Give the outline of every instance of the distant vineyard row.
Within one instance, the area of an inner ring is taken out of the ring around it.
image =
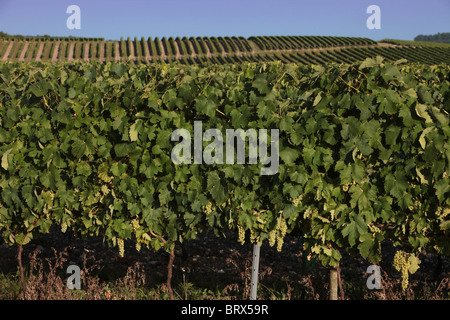
[[[308,36],[259,36],[250,38],[238,37],[193,37],[161,38],[121,39],[120,41],[86,40],[63,38],[55,38],[51,40],[38,40],[28,41],[21,39],[8,40],[0,41],[0,59],[12,61],[47,61],[60,62],[78,60],[120,61],[131,58],[137,63],[160,62],[172,63],[177,61],[185,65],[212,63],[216,64],[277,61],[301,63],[306,64],[325,64],[330,62],[351,63],[375,56],[382,56],[388,60],[396,60],[404,58],[412,62],[419,62],[429,64],[450,63],[450,47],[443,47],[381,46],[369,39],[361,38]]]
[[[443,47],[450,48],[450,43],[442,43],[434,42],[418,41],[402,40],[390,39],[384,39],[380,42],[393,44],[397,45],[408,46],[416,47],[420,46],[425,47]]]
[[[124,41],[123,37],[120,41],[105,41],[101,39],[78,39],[64,38],[34,39],[21,38],[15,39],[11,38],[0,42],[0,57],[4,60],[21,60],[25,61],[42,60],[50,60],[54,57],[59,60],[72,59],[96,59],[113,60],[125,58],[131,56],[138,58],[160,57],[167,58],[174,56],[210,56],[216,54],[239,54],[265,50],[294,50],[299,49],[357,45],[366,44],[377,44],[371,40],[364,38],[305,36],[290,37],[274,36],[270,37],[258,36],[247,39],[243,37],[204,37],[162,38],[158,37],[138,40],[135,36],[134,41],[129,38]],[[9,47],[9,55],[5,55]]]

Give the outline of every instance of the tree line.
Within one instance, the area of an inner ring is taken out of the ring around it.
[[[450,32],[446,32],[448,33],[439,33],[432,35],[419,35],[414,38],[414,41],[422,41],[431,42],[446,43],[450,43]]]

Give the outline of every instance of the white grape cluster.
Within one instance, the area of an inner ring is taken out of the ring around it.
[[[269,244],[272,248],[275,245],[276,241],[277,230],[276,229],[272,229],[269,233],[269,237],[268,242],[269,240]]]
[[[67,227],[68,227],[67,223],[63,222],[61,225],[61,232],[64,233],[67,231]]]
[[[305,195],[301,194],[295,198],[291,200],[293,204],[295,207],[299,207],[299,206],[301,203],[303,199],[303,196]]]
[[[120,257],[124,257],[124,240],[122,238],[118,238],[117,240],[118,250],[119,248],[119,253]]]
[[[402,280],[402,290],[405,291],[408,286],[409,282],[409,273],[414,273],[419,267],[420,261],[415,255],[406,253],[406,252],[400,250],[394,255],[393,265],[396,270],[401,272]]]
[[[245,242],[245,229],[239,224],[237,225],[238,231],[238,241],[243,245]]]
[[[401,272],[402,280],[402,290],[405,291],[408,285],[409,280],[409,276],[408,271],[409,265],[406,253],[402,251],[397,251],[394,257],[393,265],[396,270]]]
[[[139,224],[139,220],[136,218],[131,221],[132,229],[133,227],[133,231],[136,235],[138,228],[139,230],[140,225]],[[137,252],[138,250],[138,253],[141,249],[141,243],[137,240],[135,244]]]
[[[139,229],[139,221],[136,217],[136,219],[133,219],[131,222],[134,233],[136,233],[137,229]]]
[[[258,236],[257,231],[256,233],[254,229],[250,229],[250,242],[252,243],[256,243],[260,246],[262,245],[262,241],[260,236]]]
[[[216,208],[210,201],[207,205],[202,207],[204,213],[208,216],[212,211],[216,209]]]
[[[309,207],[305,210],[305,211],[303,215],[304,219],[309,219],[315,216],[319,213],[318,208],[311,209],[313,208]]]
[[[436,211],[436,215],[439,219],[440,221],[444,221],[444,220],[450,213],[450,207],[442,208],[444,207],[438,207]]]
[[[277,224],[275,229],[272,229],[269,233],[269,237],[268,242],[269,240],[269,244],[272,248],[277,242],[277,251],[280,252],[282,248],[284,242],[284,238],[287,232],[287,224],[284,218],[280,216],[277,220]]]
[[[419,200],[415,200],[414,204],[409,206],[408,207],[409,210],[414,211],[416,210],[414,209],[418,209],[420,208],[422,204]]]
[[[280,217],[279,219],[277,237],[277,249],[280,253],[282,248],[282,247],[285,235],[286,235],[287,231],[287,224],[284,218]]]
[[[246,232],[244,228],[244,227],[239,224],[237,224],[238,232],[238,243],[239,241],[242,245],[245,244],[245,240]],[[250,242],[252,243],[256,243],[259,245],[263,244],[261,239],[255,231],[256,230],[250,229]]]
[[[380,227],[379,229],[377,226],[370,224],[368,224],[368,226],[369,230],[373,233],[381,233]]]

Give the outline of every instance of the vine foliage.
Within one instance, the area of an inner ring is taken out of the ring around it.
[[[450,106],[449,65],[424,66],[399,62],[389,63],[377,58],[350,65],[331,64],[327,66],[268,63],[214,66],[134,65],[123,63],[73,63],[69,64],[17,63],[0,63],[0,229],[3,239],[9,244],[25,245],[39,233],[47,233],[53,224],[78,236],[102,235],[108,244],[119,247],[122,254],[124,239],[135,239],[137,248],[144,246],[171,251],[175,241],[189,241],[205,230],[213,230],[218,236],[228,229],[239,230],[241,241],[262,242],[266,240],[280,248],[284,234],[295,232],[305,233],[304,244],[326,266],[337,266],[343,248],[375,263],[381,260],[381,241],[388,239],[398,246],[408,245],[416,252],[424,248],[449,256],[450,167],[449,118]],[[279,171],[273,176],[260,175],[261,164],[174,164],[170,156],[175,143],[171,141],[172,131],[183,128],[193,132],[194,120],[202,120],[203,129],[279,129]]]

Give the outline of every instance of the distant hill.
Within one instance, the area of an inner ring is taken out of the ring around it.
[[[432,35],[419,35],[414,38],[414,41],[435,42],[440,43],[446,43],[450,44],[450,32],[446,32],[448,33],[439,33]]]

